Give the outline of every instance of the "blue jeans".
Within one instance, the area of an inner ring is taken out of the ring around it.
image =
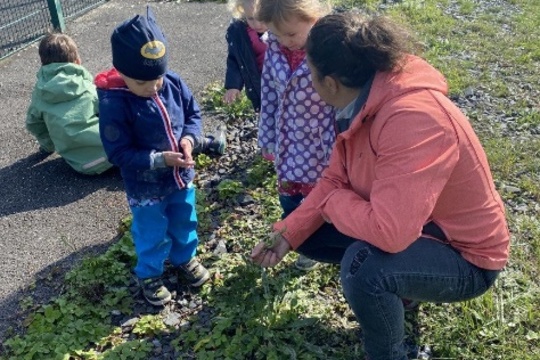
[[[304,198],[304,196],[300,194],[296,195],[279,195],[279,201],[281,206],[283,210],[281,217],[283,219],[286,217],[298,207]]]
[[[332,224],[325,224],[298,248],[299,252],[311,258],[321,261],[341,264],[341,280],[345,297],[360,324],[364,338],[364,350],[370,360],[407,360],[406,350],[403,344],[404,335],[404,309],[401,299],[409,299],[427,302],[453,302],[467,300],[483,294],[493,285],[499,271],[481,269],[465,260],[456,250],[446,243],[423,237],[418,239],[404,251],[393,254],[384,252],[369,243],[343,235]]]
[[[167,258],[174,267],[187,262],[195,255],[198,242],[198,236],[196,230],[198,224],[195,207],[195,188],[191,187],[176,191],[165,198],[157,204],[144,206],[130,206],[134,218],[131,227],[137,258],[137,263],[134,271],[137,277],[142,279],[162,276],[164,269],[164,263]]]

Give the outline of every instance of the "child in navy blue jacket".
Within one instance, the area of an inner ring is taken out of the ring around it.
[[[118,26],[111,37],[113,69],[99,74],[94,81],[98,89],[100,118],[100,135],[109,160],[120,168],[133,218],[131,229],[137,256],[137,263],[134,269],[144,296],[151,305],[163,305],[171,300],[171,293],[164,285],[161,278],[164,270],[164,263],[166,258],[192,286],[200,286],[209,279],[209,272],[195,258],[198,241],[195,205],[195,190],[192,184],[194,176],[194,163],[191,152],[201,137],[202,126],[199,107],[185,83],[177,74],[167,70],[167,42],[149,7],[146,17],[138,15]]]
[[[261,75],[264,57],[267,46],[265,42],[267,28],[266,25],[256,20],[254,16],[254,6],[255,0],[231,0],[229,6],[234,18],[227,29],[226,36],[228,47],[227,65],[226,69],[225,84],[226,92],[224,96],[225,103],[230,103],[236,100],[240,95],[241,90],[245,88],[246,95],[251,102],[255,112],[259,113],[261,104]]]

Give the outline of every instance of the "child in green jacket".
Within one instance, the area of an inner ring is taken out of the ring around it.
[[[36,138],[42,151],[51,153],[55,151],[76,171],[83,174],[92,175],[99,174],[113,167],[108,161],[99,136],[98,99],[92,75],[82,66],[77,47],[74,41],[69,36],[59,33],[50,33],[39,43],[39,53],[42,65],[37,74],[37,82],[34,88],[30,105],[27,112],[26,125],[27,130]]]

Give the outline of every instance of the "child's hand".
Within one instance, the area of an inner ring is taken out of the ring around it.
[[[182,138],[179,143],[179,145],[185,157],[185,160],[192,161],[193,161],[192,154],[193,149],[193,145],[192,141],[188,138]]]
[[[229,104],[235,101],[240,95],[240,90],[236,89],[228,89],[224,95],[223,100],[226,104]]]
[[[178,152],[168,151],[164,151],[163,154],[164,160],[166,165],[172,167],[178,167],[187,168],[194,167],[195,163],[191,157],[191,153],[189,157],[190,158],[185,157],[182,153]]]

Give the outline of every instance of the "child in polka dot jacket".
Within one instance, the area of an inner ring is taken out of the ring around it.
[[[256,6],[255,17],[268,26],[269,30],[261,83],[261,110],[259,124],[258,143],[265,158],[273,159],[278,179],[278,192],[284,218],[294,210],[311,191],[327,166],[335,138],[335,110],[321,99],[313,87],[310,70],[307,65],[304,47],[310,30],[316,21],[330,10],[317,0],[260,0]],[[308,270],[316,266],[314,261],[301,257],[296,264],[299,269]]]

